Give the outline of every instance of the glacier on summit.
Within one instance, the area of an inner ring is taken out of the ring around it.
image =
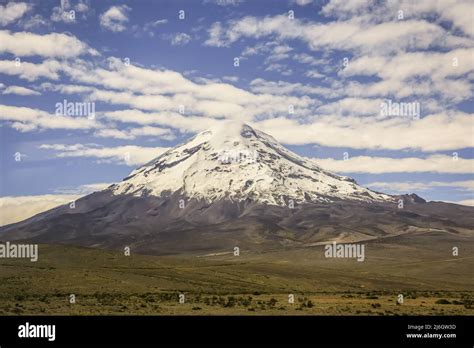
[[[210,202],[221,199],[227,199],[239,201],[248,199],[260,203],[284,206],[292,199],[295,203],[314,202],[331,202],[336,200],[385,201],[393,201],[393,197],[372,191],[357,184],[353,179],[331,173],[321,168],[313,161],[304,158],[290,151],[278,143],[273,137],[246,124],[235,122],[226,122],[221,125],[199,133],[188,141],[169,150],[153,160],[135,170],[121,182],[109,188],[117,195],[124,194],[160,196],[180,191],[186,197],[206,200]]]

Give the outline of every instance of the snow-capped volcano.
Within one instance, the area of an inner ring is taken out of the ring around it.
[[[150,162],[135,170],[123,181],[109,188],[115,195],[132,194],[137,197],[144,196],[165,196],[177,191],[189,198],[202,199],[209,202],[222,199],[229,199],[233,201],[249,200],[272,205],[287,206],[292,199],[294,204],[306,202],[330,202],[336,200],[393,201],[391,196],[374,192],[360,186],[352,179],[325,171],[312,161],[301,157],[282,146],[271,136],[242,123],[228,122],[219,126],[200,133],[188,141],[169,150]]]
[[[472,234],[472,208],[445,203],[427,202],[415,195],[390,196],[371,191],[356,184],[352,179],[327,172],[312,161],[301,157],[286,149],[270,136],[247,125],[231,123],[202,132],[183,144],[177,146],[134,171],[120,183],[78,199],[74,205],[67,204],[44,212],[21,222],[0,227],[0,240],[26,240],[37,243],[60,243],[122,250],[125,245],[139,252],[154,254],[205,254],[232,250],[236,245],[243,250],[259,252],[269,250],[308,247],[333,241],[354,242],[412,233],[423,233],[435,230],[458,235]],[[398,202],[401,198],[404,202],[402,210]]]

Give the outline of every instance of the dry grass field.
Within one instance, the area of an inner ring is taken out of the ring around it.
[[[256,315],[474,315],[474,243],[468,240],[457,240],[460,253],[457,257],[452,256],[453,239],[446,241],[442,235],[414,235],[366,243],[366,261],[358,262],[354,259],[327,259],[321,246],[261,253],[248,253],[242,250],[239,257],[229,253],[214,255],[156,256],[134,254],[125,256],[119,251],[52,245],[40,245],[38,262],[14,259],[0,259],[0,314],[9,315]],[[404,294],[403,304],[397,303],[398,294]],[[75,303],[70,303],[70,294],[75,295]],[[294,295],[294,303],[289,303],[289,295]],[[180,294],[184,294],[184,303],[180,303]],[[424,243],[429,236],[430,244]]]

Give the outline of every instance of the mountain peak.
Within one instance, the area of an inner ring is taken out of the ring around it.
[[[220,147],[228,145],[230,142],[234,142],[245,141],[244,139],[248,139],[252,137],[257,137],[257,133],[252,127],[245,123],[238,121],[231,120],[229,121],[224,121],[217,125],[207,130],[197,134],[195,138],[204,138],[212,145],[216,147]]]
[[[227,121],[223,121],[216,125],[208,129],[207,132],[211,132],[217,134],[237,135],[247,130],[251,131],[255,130],[253,128],[246,123],[242,121],[236,120],[225,120]]]
[[[272,205],[286,205],[290,199],[295,203],[314,202],[328,202],[345,199],[367,201],[382,201],[393,200],[390,196],[374,192],[358,185],[354,180],[325,171],[314,162],[304,158],[290,151],[277,142],[273,137],[242,122],[230,121],[197,134],[186,142],[169,150],[150,162],[135,170],[123,181],[111,188],[114,194],[131,194],[135,196],[165,196],[178,192],[186,197],[205,200],[210,202],[222,199],[228,199],[234,201],[249,200]]]

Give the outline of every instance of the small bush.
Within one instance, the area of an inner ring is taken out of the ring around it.
[[[440,299],[435,302],[437,304],[451,304],[451,302],[449,300],[445,299]]]
[[[271,298],[268,302],[268,304],[270,307],[274,307],[277,302],[278,302],[275,298]]]
[[[464,307],[467,309],[472,309],[473,307],[473,300],[470,298],[466,297],[462,299]]]

